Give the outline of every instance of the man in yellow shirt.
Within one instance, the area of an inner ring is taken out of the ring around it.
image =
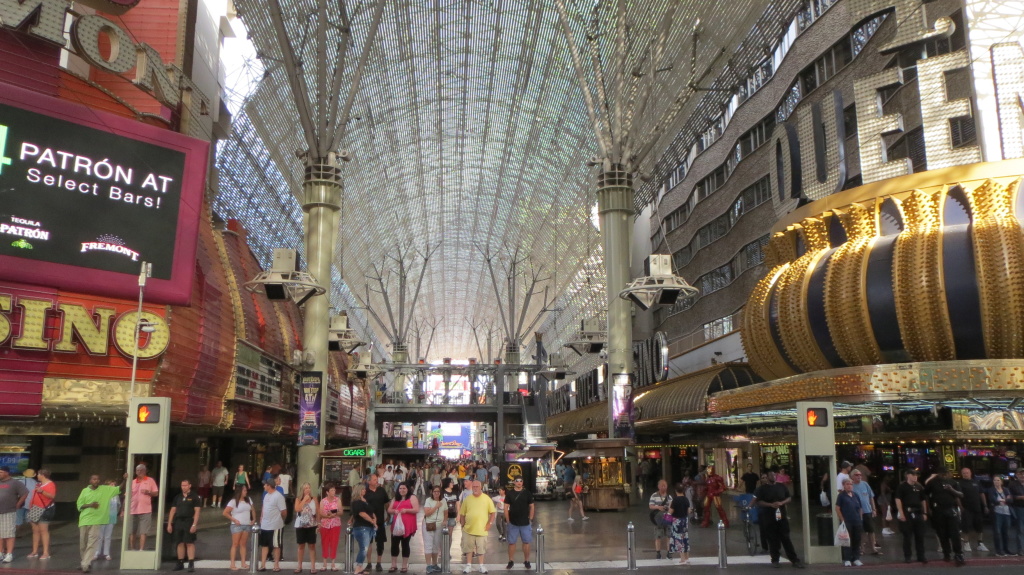
[[[463,530],[462,549],[467,556],[467,561],[462,573],[472,573],[472,560],[474,555],[479,558],[479,565],[480,573],[488,573],[484,563],[487,532],[493,524],[496,516],[496,509],[491,498],[482,493],[482,482],[474,480],[472,484],[472,494],[462,501],[459,511],[459,520]]]

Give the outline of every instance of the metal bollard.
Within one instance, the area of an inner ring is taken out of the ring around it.
[[[249,573],[256,573],[260,559],[259,552],[260,552],[259,541],[260,528],[258,523],[254,523],[250,528],[250,538],[251,542],[250,551]]]
[[[442,528],[441,547],[441,563],[440,567],[442,573],[451,573],[451,533],[447,525]]]
[[[728,564],[726,544],[726,530],[724,522],[720,520],[717,525],[718,537],[718,568],[727,568]]]
[[[536,565],[535,567],[536,573],[543,573],[545,570],[544,564],[545,532],[543,527],[538,524],[535,530],[536,536]]]
[[[353,573],[355,568],[353,550],[354,537],[353,532],[353,527],[349,526],[346,529],[347,538],[346,547],[346,557],[343,572],[348,573]]]
[[[638,570],[635,552],[635,528],[632,522],[629,522],[627,526],[627,571],[634,571]]]

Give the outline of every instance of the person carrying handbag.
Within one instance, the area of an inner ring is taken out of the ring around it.
[[[447,523],[447,512],[448,506],[442,494],[442,489],[439,484],[432,487],[430,497],[424,501],[423,539],[424,551],[427,565],[425,573],[441,573],[441,568],[438,563],[441,547],[441,535],[442,529]]]
[[[51,559],[49,549],[50,544],[49,523],[53,520],[55,511],[54,502],[56,495],[56,486],[50,478],[50,472],[46,469],[38,469],[37,474],[37,485],[31,495],[31,505],[27,514],[27,518],[32,528],[32,534],[33,548],[29,558]],[[42,547],[42,555],[39,554],[40,542]]]
[[[395,496],[388,509],[388,513],[394,518],[391,527],[391,566],[388,572],[396,572],[397,568],[397,558],[401,547],[402,561],[401,573],[406,573],[411,552],[410,542],[417,529],[416,517],[419,510],[419,506],[417,498],[411,494],[408,485],[403,483],[398,486]]]

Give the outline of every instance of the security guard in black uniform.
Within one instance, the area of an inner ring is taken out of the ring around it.
[[[932,513],[930,518],[939,538],[945,561],[951,561],[951,550],[957,566],[963,565],[965,561],[963,553],[961,535],[960,537],[959,501],[963,496],[949,478],[948,469],[941,467],[925,481],[926,488]]]
[[[903,545],[904,557],[906,564],[912,562],[911,537],[917,554],[917,560],[922,563],[927,563],[924,547],[924,535],[928,512],[928,503],[924,496],[924,487],[918,482],[919,474],[918,470],[910,469],[905,474],[905,481],[898,486],[895,495],[895,500],[897,508],[897,517],[903,537]]]

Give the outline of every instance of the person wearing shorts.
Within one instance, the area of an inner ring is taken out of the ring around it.
[[[188,565],[188,572],[194,572],[195,544],[200,513],[203,506],[203,500],[197,493],[192,491],[190,481],[184,479],[181,483],[181,493],[174,498],[168,518],[166,528],[172,539],[172,547],[176,549],[178,562],[172,570],[177,571],[183,570],[187,551]]]
[[[531,567],[530,560],[530,545],[532,541],[532,522],[535,511],[534,499],[532,493],[524,488],[524,479],[521,475],[514,478],[512,490],[506,493],[504,503],[504,514],[506,521],[506,536],[508,544],[508,560],[507,568],[511,569],[514,565],[514,557],[516,544],[521,540],[523,549],[524,566],[528,571]]]
[[[493,501],[482,492],[482,483],[474,479],[471,484],[472,494],[465,498],[459,508],[459,518],[463,530],[462,549],[466,556],[466,563],[462,573],[472,573],[472,560],[474,555],[479,558],[479,568],[481,573],[488,573],[484,563],[486,548],[487,533],[494,522],[496,511]]]
[[[136,475],[131,484],[130,502],[131,528],[129,539],[128,550],[143,550],[147,536],[152,526],[152,499],[159,495],[156,481],[147,475],[147,467],[143,464],[139,464],[135,470]],[[133,545],[138,536],[138,546]]]
[[[9,563],[13,561],[13,553],[15,541],[17,510],[23,506],[28,496],[28,491],[23,483],[12,478],[8,467],[0,467],[0,541],[4,545],[2,550],[7,552],[1,554],[3,563]]]
[[[272,551],[274,562],[274,572],[280,572],[280,558],[287,506],[284,496],[276,490],[276,482],[272,479],[264,481],[264,494],[261,512],[259,542],[261,549],[261,561],[260,570],[265,571],[268,558]]]
[[[222,506],[222,501],[229,474],[228,470],[224,467],[221,461],[217,461],[216,465],[211,472],[212,491],[211,506],[218,508]]]

